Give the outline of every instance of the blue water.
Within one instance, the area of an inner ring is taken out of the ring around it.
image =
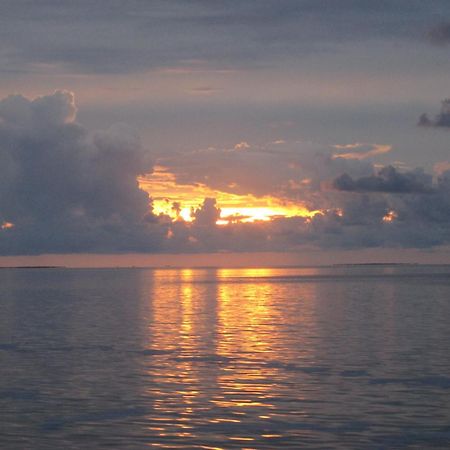
[[[268,269],[107,269],[93,270],[41,269],[0,270],[0,448],[5,449],[94,449],[108,447],[122,449],[169,448],[207,449],[218,448],[404,449],[450,448],[450,266],[355,266],[351,267]]]

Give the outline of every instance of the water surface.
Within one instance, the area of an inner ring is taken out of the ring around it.
[[[444,266],[350,266],[322,268],[254,269],[108,269],[89,270],[45,269],[0,270],[0,445],[6,449],[153,448],[325,448],[348,449],[415,448],[450,448],[450,267]]]

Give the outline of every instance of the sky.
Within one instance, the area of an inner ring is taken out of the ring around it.
[[[58,264],[97,260],[96,264],[171,263],[194,261],[205,265],[207,260],[251,264],[246,255],[255,255],[253,261],[277,264],[394,261],[450,263],[450,9],[449,0],[257,0],[200,0],[142,1],[96,0],[69,2],[50,0],[1,0],[0,5],[0,256],[0,265],[50,262]]]

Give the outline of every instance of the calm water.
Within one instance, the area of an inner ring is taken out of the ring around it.
[[[338,268],[153,270],[141,269],[94,270],[0,270],[0,441],[2,449],[93,449],[106,447],[122,449],[159,448],[304,448],[319,449],[450,448],[450,267],[359,266]]]

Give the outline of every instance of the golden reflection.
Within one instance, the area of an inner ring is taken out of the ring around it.
[[[195,414],[197,406],[197,398],[200,394],[202,385],[201,374],[195,367],[192,356],[199,353],[198,325],[196,309],[199,307],[194,287],[195,271],[188,269],[181,270],[153,270],[153,291],[150,299],[152,312],[152,327],[149,331],[148,351],[154,363],[149,366],[147,375],[153,380],[148,385],[147,392],[153,399],[153,408],[155,415],[152,419],[154,425],[147,428],[151,431],[156,433],[161,438],[170,436],[179,438],[194,437],[192,433],[191,417]],[[170,413],[177,414],[176,418],[168,419]],[[160,417],[156,417],[159,411]]]
[[[193,303],[192,305],[193,291],[192,281],[193,279],[193,269],[180,269],[181,290],[180,301],[182,311],[181,334],[183,339],[190,340],[193,324]]]
[[[242,278],[266,277],[271,275],[273,269],[219,269],[217,277],[225,281],[219,285],[218,298],[218,308],[219,336],[217,344],[217,351],[220,356],[231,357],[235,355],[245,355],[234,370],[221,372],[218,381],[223,393],[223,398],[214,400],[217,406],[243,412],[246,416],[248,408],[269,411],[273,406],[269,399],[272,387],[268,384],[260,381],[266,378],[275,376],[277,367],[270,367],[267,363],[274,351],[273,338],[276,334],[276,324],[279,319],[277,310],[274,306],[274,284],[257,281],[241,282]]]
[[[201,445],[200,448],[207,450],[225,450],[221,447],[212,447]]]
[[[217,270],[217,277],[220,279],[241,279],[241,281],[251,278],[260,279],[253,281],[260,283],[262,278],[271,279],[277,278],[280,279],[315,277],[324,274],[324,270],[317,267],[303,267],[299,268],[295,267],[282,267],[278,268],[264,267],[257,267],[255,268],[222,268]],[[276,289],[276,285],[272,288]]]
[[[245,269],[207,269],[156,270],[147,272],[153,274],[149,297],[150,319],[147,346],[148,356],[146,394],[151,397],[153,413],[147,429],[163,443],[169,436],[179,439],[198,438],[197,427],[211,426],[213,430],[225,427],[227,433],[220,438],[237,442],[279,438],[278,430],[268,429],[256,436],[241,434],[245,422],[256,417],[268,423],[279,418],[274,399],[283,394],[283,382],[289,383],[290,372],[286,370],[286,364],[297,364],[302,357],[313,360],[314,344],[303,340],[293,342],[289,327],[302,326],[306,332],[313,325],[314,293],[311,289],[313,283],[295,284],[295,290],[300,288],[298,300],[288,304],[283,300],[288,285],[272,281],[280,277],[310,276],[309,272],[302,269],[249,268]],[[297,399],[307,398],[302,395],[300,385]],[[212,446],[203,448],[221,448]]]
[[[267,278],[272,277],[277,275],[280,271],[279,269],[269,268],[223,268],[218,270],[217,274],[218,278],[228,278],[232,277],[239,278]]]

